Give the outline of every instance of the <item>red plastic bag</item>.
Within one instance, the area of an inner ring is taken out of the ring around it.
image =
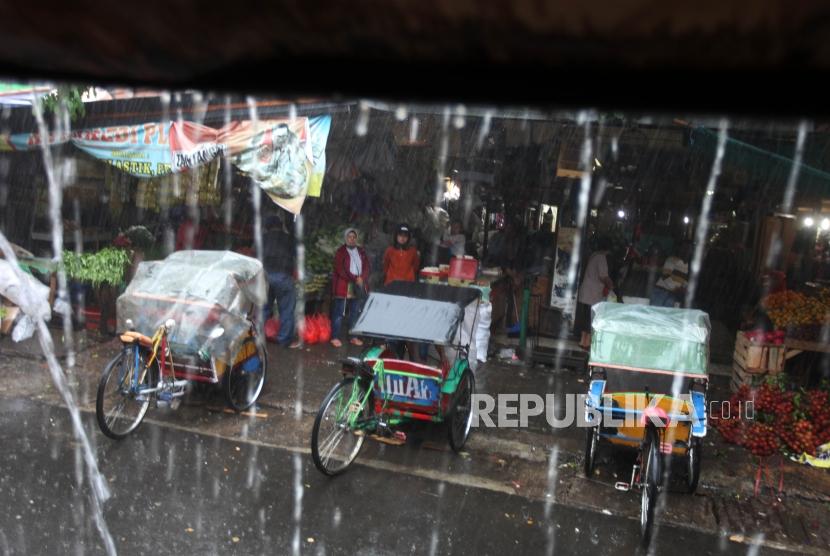
[[[280,321],[275,318],[271,318],[265,321],[264,329],[266,340],[272,342],[276,342],[279,333],[280,327]]]
[[[320,314],[317,315],[318,331],[318,339],[321,343],[330,341],[331,337],[331,322],[329,318],[324,315]]]
[[[305,317],[305,329],[303,335],[304,343],[309,345],[318,343],[319,337],[319,333],[317,323],[313,317]]]

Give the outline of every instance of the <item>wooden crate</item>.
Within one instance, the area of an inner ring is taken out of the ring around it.
[[[732,370],[731,389],[734,393],[743,385],[747,385],[751,388],[755,388],[763,384],[767,378],[778,373],[772,373],[765,370],[749,369],[744,368],[736,361],[734,361]]]
[[[738,332],[736,339],[735,348],[733,358],[734,362],[746,371],[752,373],[768,372],[777,373],[783,370],[785,362],[786,347],[783,345],[752,343],[743,332]]]
[[[760,386],[768,377],[776,375],[784,370],[786,359],[786,346],[782,345],[752,343],[743,332],[738,332],[733,359],[733,368],[731,386],[733,392],[743,385],[748,385],[751,389]]]

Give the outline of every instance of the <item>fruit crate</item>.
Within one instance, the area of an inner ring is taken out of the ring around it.
[[[775,374],[784,370],[786,348],[782,339],[781,343],[771,343],[754,341],[745,332],[738,332],[736,339],[733,361],[747,373],[763,373],[767,372]]]
[[[755,341],[750,336],[743,332],[738,332],[733,359],[733,365],[731,385],[732,392],[737,391],[743,384],[753,388],[760,386],[768,377],[776,375],[784,370],[785,362],[786,348],[784,344]]]

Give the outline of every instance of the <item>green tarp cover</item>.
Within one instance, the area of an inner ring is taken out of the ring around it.
[[[692,374],[708,374],[708,347],[710,332],[709,316],[700,310],[670,308],[602,302],[593,306],[591,363],[597,365],[607,364],[641,369],[682,372]]]

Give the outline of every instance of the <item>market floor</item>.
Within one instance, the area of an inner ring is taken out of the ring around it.
[[[105,517],[119,554],[285,554],[289,553],[328,554],[634,554],[638,544],[638,523],[632,519],[528,499],[520,496],[357,464],[344,475],[330,480],[317,472],[307,455],[254,442],[192,433],[148,421],[132,436],[117,443],[103,437],[97,430],[92,414],[84,414],[85,425],[95,446],[97,460],[114,496],[105,505]],[[0,406],[0,500],[0,551],[4,554],[100,554],[105,552],[91,514],[88,489],[76,463],[82,458],[64,409],[28,400],[5,398]],[[657,531],[656,553],[689,554],[745,554],[748,547],[721,537],[665,525]]]

